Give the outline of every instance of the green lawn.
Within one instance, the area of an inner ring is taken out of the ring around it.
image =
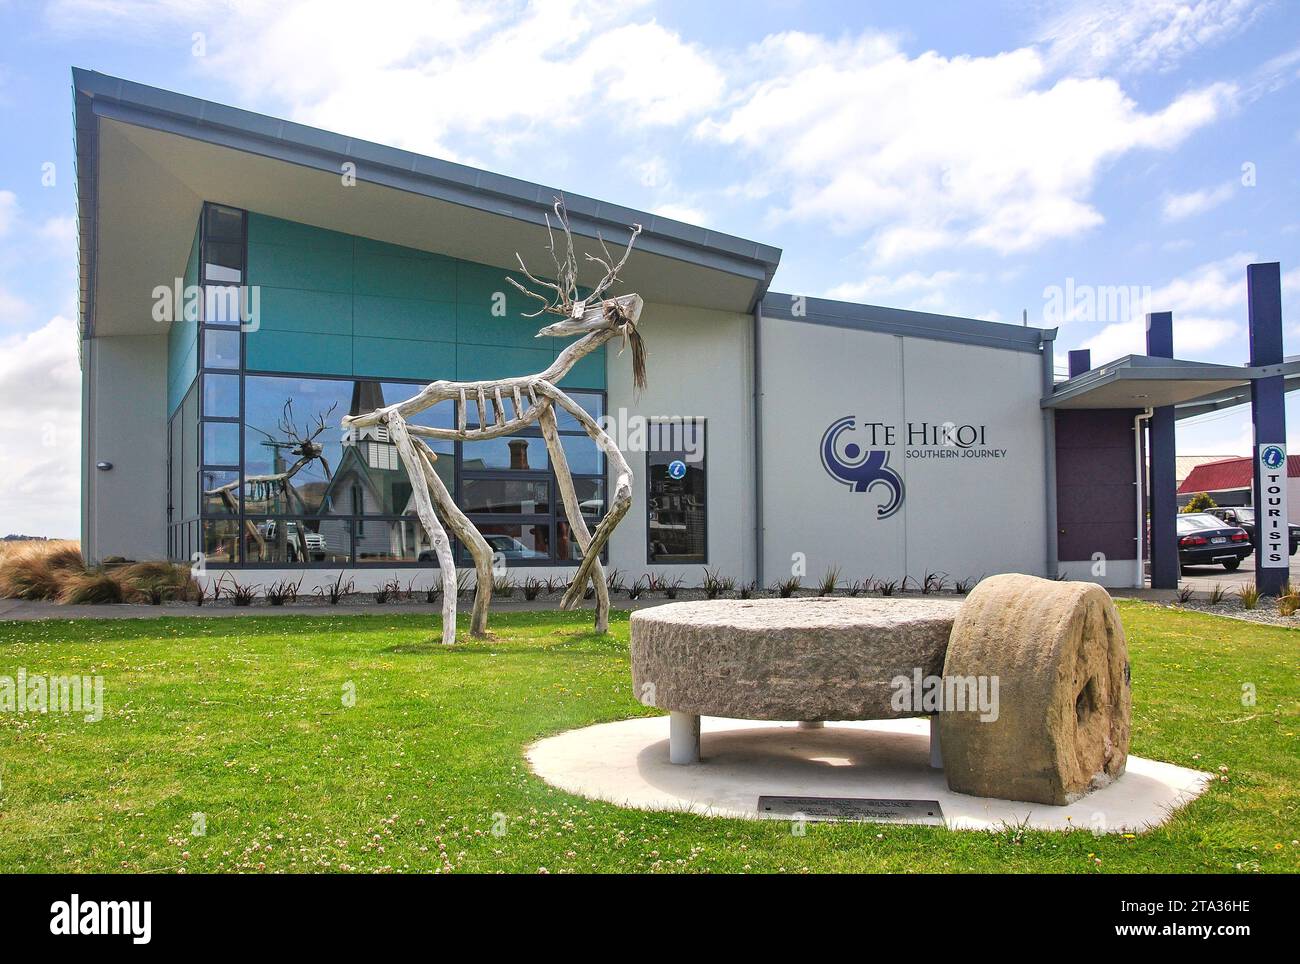
[[[589,633],[587,614],[494,613],[495,639],[442,648],[433,619],[394,611],[352,617],[320,615],[0,624],[0,675],[91,673],[105,678],[105,715],[97,724],[73,716],[0,713],[0,871],[539,871],[1058,871],[1069,872],[1300,870],[1299,632],[1126,602],[1121,607],[1134,665],[1134,753],[1227,775],[1165,828],[1133,838],[1021,831],[957,832],[928,827],[813,824],[799,837],[785,824],[627,811],[554,791],[528,772],[522,747],[542,735],[648,712],[630,698],[625,613],[605,639]],[[1257,706],[1242,706],[1245,683],[1255,685]],[[494,836],[494,814],[505,814],[505,833]],[[205,834],[194,836],[195,814],[204,814]]]

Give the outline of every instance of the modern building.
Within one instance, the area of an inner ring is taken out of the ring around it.
[[[497,378],[545,370],[565,342],[535,337],[545,320],[522,317],[533,305],[504,279],[518,276],[516,252],[538,270],[547,263],[545,215],[561,191],[90,72],[74,69],[84,398],[82,542],[87,557],[195,559],[241,570],[246,583],[304,570],[309,587],[347,570],[361,589],[396,577],[422,586],[437,574],[395,448],[383,428],[344,431],[341,418],[406,398],[428,381]],[[622,280],[647,302],[639,326],[648,348],[649,386],[639,394],[617,342],[581,361],[560,386],[609,427],[635,472],[634,504],[608,546],[609,564],[632,578],[650,572],[699,580],[703,567],[765,585],[794,573],[812,581],[833,565],[848,579],[974,578],[999,571],[1063,574],[1124,586],[1141,580],[1145,504],[1138,468],[1151,453],[1154,492],[1167,475],[1167,498],[1151,500],[1155,548],[1173,546],[1173,417],[1240,403],[1275,376],[1279,394],[1256,409],[1280,416],[1282,379],[1300,371],[1280,358],[1281,311],[1268,315],[1277,265],[1252,266],[1252,321],[1277,333],[1278,357],[1243,368],[1172,360],[1171,320],[1154,316],[1152,355],[1125,358],[1054,382],[1053,331],[771,292],[779,249],[564,191],[578,243],[626,244],[632,223],[644,226]],[[511,567],[571,570],[578,555],[539,433],[492,441],[437,443],[438,469],[457,501]],[[572,418],[559,423],[585,518],[601,519],[610,487],[605,458]],[[453,426],[461,416],[450,401],[422,414],[425,425]]]

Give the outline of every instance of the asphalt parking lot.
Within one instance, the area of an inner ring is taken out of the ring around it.
[[[1181,578],[1182,585],[1190,584],[1199,590],[1209,590],[1217,583],[1229,589],[1255,582],[1256,576],[1254,554],[1242,561],[1240,568],[1234,572],[1228,572],[1221,566],[1205,566],[1191,567],[1183,571]],[[1300,552],[1290,557],[1290,576],[1292,584],[1300,586]]]

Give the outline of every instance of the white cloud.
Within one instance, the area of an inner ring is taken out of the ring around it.
[[[77,536],[80,481],[80,373],[77,358],[77,338],[75,322],[58,315],[41,328],[31,332],[0,338],[0,423],[8,427],[0,438],[0,462],[6,469],[0,476],[0,532],[70,537]]]
[[[1113,68],[1129,72],[1170,71],[1193,52],[1230,38],[1248,26],[1265,5],[1254,0],[1072,0],[1046,21],[1037,39],[1047,47],[1051,63],[1076,73],[1094,73]]]
[[[859,282],[842,283],[831,288],[825,295],[830,298],[852,301],[869,301],[919,295],[933,300],[937,294],[942,302],[946,289],[959,282],[978,282],[983,280],[982,276],[955,270],[938,270],[928,274],[921,271],[910,271],[898,276],[875,274]]]
[[[1241,334],[1242,326],[1232,320],[1217,318],[1182,317],[1174,314],[1174,347],[1176,357],[1200,360],[1209,351],[1220,347]],[[1083,342],[1080,347],[1092,350],[1094,366],[1130,354],[1146,354],[1144,318],[1136,318],[1106,325],[1100,332]]]
[[[699,136],[739,147],[759,159],[766,181],[790,185],[777,219],[815,220],[844,232],[873,231],[873,251],[882,263],[945,247],[974,246],[1005,254],[1032,249],[1052,239],[1077,236],[1104,222],[1088,197],[1103,166],[1134,150],[1169,150],[1230,108],[1236,89],[1219,83],[1184,93],[1159,110],[1142,111],[1112,79],[1068,78],[1052,81],[1040,53],[1031,47],[993,56],[946,58],[932,52],[909,58],[884,37],[867,35],[851,41],[832,41],[804,34],[783,34],[766,38],[750,55],[767,70],[720,119],[701,123]]]
[[[1229,359],[1232,363],[1244,363],[1244,319],[1246,311],[1246,266],[1258,258],[1251,252],[1239,252],[1229,257],[1202,265],[1151,290],[1134,309],[1129,317],[1107,325],[1079,346],[1092,350],[1096,362],[1100,363],[1128,354],[1145,354],[1145,311],[1172,311],[1175,354],[1182,358],[1200,359],[1230,345],[1243,356]],[[1300,285],[1300,272],[1296,272],[1295,284]]]
[[[651,206],[651,213],[692,225],[704,225],[708,219],[706,213],[701,209],[688,204],[668,202]]]
[[[1235,191],[1233,182],[1226,182],[1216,187],[1201,189],[1185,193],[1165,195],[1162,206],[1164,218],[1170,221],[1175,221],[1203,213],[1231,199]]]
[[[451,156],[463,137],[472,139],[474,152],[489,147],[503,153],[528,140],[564,143],[565,133],[595,123],[602,127],[674,125],[718,104],[726,80],[706,53],[654,21],[629,23],[637,5],[605,5],[585,0],[543,0],[538,3],[376,0],[360,18],[351,0],[230,8],[225,28],[240,41],[229,45],[213,40],[200,66],[213,76],[233,82],[241,97],[259,103],[272,90],[296,120],[404,147]]]

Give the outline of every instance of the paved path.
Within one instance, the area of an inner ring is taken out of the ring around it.
[[[236,607],[224,602],[217,605],[208,604],[200,607],[185,603],[93,605],[60,605],[54,602],[0,599],[0,623],[7,621],[94,619],[148,619],[164,617],[195,617],[212,618],[290,615],[382,615],[387,613],[441,615],[441,605],[422,602],[402,602],[380,605],[370,600],[353,600],[333,606],[314,600],[284,607],[271,607],[262,602],[249,607]],[[558,601],[554,599],[528,601],[519,597],[505,598],[495,597],[492,603],[492,612],[553,611],[558,609]],[[621,595],[611,601],[615,610],[634,610],[673,602],[703,599],[703,593],[684,592],[676,601],[658,595],[633,601]],[[1172,602],[1176,594],[1173,590],[1115,589],[1111,593],[1117,598],[1134,598],[1157,602]],[[1215,581],[1211,579],[1199,587],[1206,595]],[[460,607],[460,613],[468,612],[472,602],[465,600]],[[906,598],[923,598],[909,593]],[[583,609],[591,610],[590,604],[584,604]],[[943,598],[960,598],[944,594]]]
[[[1234,592],[1242,586],[1256,581],[1255,557],[1252,555],[1243,561],[1240,568],[1234,572],[1228,572],[1220,566],[1192,567],[1182,574],[1183,585],[1192,585],[1199,591],[1208,591],[1216,584],[1220,584],[1225,588]],[[1290,579],[1293,585],[1300,586],[1300,552],[1290,558]]]

